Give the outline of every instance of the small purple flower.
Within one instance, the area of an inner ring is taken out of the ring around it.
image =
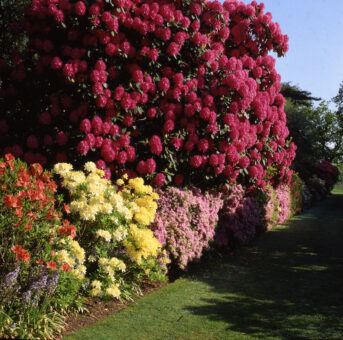
[[[38,281],[37,281],[32,284],[31,287],[32,290],[41,290],[45,288],[47,284],[48,275],[46,274],[42,276],[41,277]]]
[[[28,304],[31,298],[32,292],[33,291],[29,290],[27,291],[26,291],[23,295],[22,299],[23,303]]]
[[[15,270],[7,274],[4,280],[4,288],[5,290],[11,288],[17,279],[19,272],[20,268],[18,265]]]
[[[49,294],[53,294],[55,292],[58,282],[59,278],[59,274],[58,271],[54,271],[54,272],[52,276],[49,280],[47,284],[47,290]]]

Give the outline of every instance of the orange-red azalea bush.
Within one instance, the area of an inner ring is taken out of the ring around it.
[[[77,235],[74,227],[56,211],[56,184],[51,178],[51,174],[43,170],[41,164],[32,164],[28,167],[25,163],[15,159],[11,154],[6,154],[4,158],[0,158],[0,330],[0,336],[6,335],[16,337],[38,336],[34,329],[35,320],[50,312],[52,304],[56,311],[63,309],[73,304],[82,283],[83,258],[82,250],[73,238]],[[67,260],[63,262],[59,261],[62,257]],[[26,329],[26,324],[30,329]]]

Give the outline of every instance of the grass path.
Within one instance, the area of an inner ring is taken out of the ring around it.
[[[242,250],[240,254],[204,266],[156,292],[149,295],[110,317],[72,334],[64,339],[120,340],[195,339],[199,340],[220,339],[326,339],[343,339],[343,186],[336,188],[332,196],[301,215],[293,219],[286,225],[278,226],[258,239],[255,247]]]

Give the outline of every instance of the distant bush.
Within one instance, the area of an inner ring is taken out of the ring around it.
[[[321,179],[325,181],[325,185],[329,191],[330,191],[337,182],[339,178],[340,173],[337,167],[333,165],[329,162],[325,160],[323,160],[319,163],[318,163],[316,167],[318,176]]]
[[[307,186],[312,196],[312,204],[318,201],[320,201],[327,197],[330,191],[330,190],[326,185],[326,184],[325,180],[321,179],[315,175],[308,179],[307,182]]]

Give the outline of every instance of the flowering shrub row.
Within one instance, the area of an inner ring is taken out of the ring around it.
[[[114,184],[104,178],[105,173],[92,162],[84,164],[84,171],[75,171],[70,163],[57,163],[54,169],[61,179],[61,185],[67,192],[68,204],[62,202],[62,198],[55,195],[57,187],[48,172],[44,172],[39,164],[29,166],[7,154],[0,162],[0,210],[1,256],[7,260],[0,267],[2,276],[1,285],[1,334],[24,337],[51,337],[51,330],[58,325],[58,311],[62,311],[69,306],[81,305],[81,295],[88,294],[105,298],[130,298],[133,292],[139,293],[139,284],[142,279],[159,280],[165,279],[162,272],[171,261],[183,270],[190,261],[200,257],[214,237],[218,245],[230,250],[238,245],[248,244],[267,221],[269,228],[274,224],[283,223],[293,211],[299,211],[298,205],[302,202],[300,192],[302,185],[297,176],[293,175],[292,186],[281,185],[275,189],[268,187],[264,195],[248,196],[241,185],[233,186],[227,191],[219,195],[213,192],[204,194],[194,187],[190,190],[171,187],[159,191],[159,195],[140,178],[130,179],[125,175]],[[56,324],[52,327],[39,327],[41,322]],[[57,201],[60,211],[63,203],[63,215],[54,208]]]
[[[264,5],[254,1],[250,4],[232,0],[221,2],[204,0],[184,1],[98,0],[94,2],[35,0],[26,10],[23,26],[29,38],[27,52],[14,60],[14,69],[2,61],[0,67],[3,83],[0,94],[5,100],[0,127],[2,144],[6,146],[5,151],[24,158],[28,163],[38,162],[51,167],[55,162],[71,161],[75,164],[93,159],[98,168],[105,170],[106,178],[126,172],[131,177],[142,176],[154,186],[192,184],[205,189],[230,181],[264,188],[267,183],[290,182],[289,167],[295,155],[296,146],[287,140],[288,132],[284,107],[284,99],[280,93],[280,77],[275,70],[275,61],[267,52],[273,49],[281,57],[288,49],[288,36],[282,35],[279,25],[273,22],[271,14],[264,12]],[[267,174],[266,168],[273,165],[277,170],[272,177]]]
[[[268,186],[264,192],[255,193],[255,196],[248,195],[241,185],[234,186],[222,196],[224,202],[224,206],[219,215],[219,222],[215,237],[217,245],[231,250],[237,246],[248,244],[255,236],[259,232],[265,230],[270,230],[274,225],[281,224],[303,209],[303,185],[297,174],[293,173],[290,186],[280,185],[275,188]]]
[[[209,243],[214,237],[216,245],[223,249],[230,250],[238,246],[249,244],[259,232],[265,229],[269,230],[275,225],[283,223],[296,213],[302,211],[302,184],[297,174],[293,174],[291,186],[281,185],[275,188],[268,186],[265,192],[253,193],[248,194],[246,190],[240,185],[232,186],[227,190],[222,192],[220,196],[204,195],[198,190],[182,190],[172,186],[161,192],[161,196],[156,214],[155,222],[151,226],[156,236],[167,251],[168,255],[172,262],[181,268],[185,268],[192,259],[200,257],[204,249],[208,248]]]

